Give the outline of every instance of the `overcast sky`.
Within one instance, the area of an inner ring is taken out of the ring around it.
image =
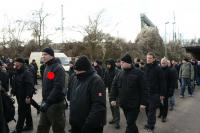
[[[184,39],[196,38],[200,38],[200,16],[199,18],[200,8],[199,9],[200,2],[197,0],[2,0],[0,6],[0,16],[1,20],[0,25],[0,29],[6,25],[10,22],[19,19],[28,20],[32,19],[31,13],[35,10],[39,10],[42,6],[46,13],[50,14],[46,20],[45,34],[52,40],[57,42],[61,41],[61,36],[60,31],[55,31],[56,28],[60,27],[61,23],[61,3],[64,7],[64,39],[71,40],[80,40],[84,37],[81,34],[72,30],[72,27],[76,27],[83,26],[88,24],[88,16],[94,17],[102,10],[104,11],[102,15],[102,22],[101,26],[104,32],[110,33],[114,36],[123,38],[128,41],[134,41],[137,35],[140,31],[140,13],[145,13],[150,20],[157,26],[162,37],[164,37],[165,29],[165,22],[170,22],[166,26],[168,39],[173,37],[168,36],[172,34],[173,11],[175,13],[175,17],[176,23],[175,31],[181,33]],[[25,33],[22,38],[24,39],[31,36],[27,32],[25,36]]]

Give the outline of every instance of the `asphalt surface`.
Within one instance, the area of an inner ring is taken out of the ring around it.
[[[194,97],[187,97],[187,90],[186,93],[185,92],[186,96],[185,98],[180,98],[179,99],[178,94],[180,90],[176,90],[175,95],[176,93],[176,105],[174,110],[169,112],[166,123],[162,123],[160,119],[157,118],[157,121],[155,129],[155,133],[200,133],[200,87],[196,87],[194,95]],[[115,130],[114,125],[107,124],[104,128],[104,133],[124,133],[125,131],[126,125],[126,121],[124,117],[124,115],[122,111],[120,111],[121,117],[120,125],[120,129],[116,129]],[[145,112],[140,112],[139,116],[138,117],[137,123],[139,130],[140,133],[146,133],[144,129],[143,128],[146,123],[146,116]],[[23,132],[26,133],[36,133],[38,123],[39,119],[39,114],[38,116],[36,109],[35,110],[32,106],[32,113],[34,126],[34,130],[29,132]],[[35,86],[38,90],[37,94],[32,97],[39,103],[41,103],[41,83],[39,80],[39,85]],[[111,114],[108,101],[107,99],[107,121],[111,120]],[[70,126],[68,122],[69,111],[67,109],[66,111],[66,116],[67,120],[66,127],[66,133],[68,133],[68,129],[70,129]],[[10,122],[9,125],[11,131],[13,131],[15,128],[16,123],[14,122]],[[17,118],[17,103],[16,105],[16,120]],[[52,131],[49,132],[52,133]]]

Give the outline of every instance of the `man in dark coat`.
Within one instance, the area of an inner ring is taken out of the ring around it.
[[[70,67],[68,73],[70,77],[74,72],[74,65],[73,61],[70,61],[69,64]]]
[[[197,64],[197,85],[200,86],[200,61],[198,61]]]
[[[161,67],[164,73],[165,78],[166,82],[166,93],[165,97],[160,103],[160,113],[159,118],[163,119],[162,120],[162,122],[166,122],[166,120],[168,112],[168,98],[173,96],[174,91],[177,77],[176,72],[175,74],[169,66],[168,68],[168,66],[170,62],[167,58],[162,58],[161,61]]]
[[[44,71],[46,66],[45,63],[42,63],[40,67],[40,72],[41,78],[43,81],[43,77]]]
[[[4,65],[3,62],[0,62],[0,78],[1,84],[4,90],[7,92],[9,91],[9,74],[3,65]]]
[[[46,65],[43,76],[42,91],[42,102],[40,110],[41,110],[39,125],[38,126],[37,133],[49,133],[50,128],[52,125],[52,129],[54,133],[65,133],[65,124],[66,120],[65,115],[65,108],[66,104],[64,98],[66,94],[65,93],[66,86],[65,83],[65,71],[64,69],[58,60],[54,57],[54,53],[53,49],[49,47],[42,50],[42,56],[43,60]]]
[[[103,133],[103,128],[106,122],[106,95],[105,86],[100,76],[96,74],[95,70],[92,67],[87,57],[85,56],[80,56],[76,62],[74,67],[75,71],[75,74],[70,78],[68,87],[70,92],[69,96],[70,104],[70,122],[72,129],[71,128],[72,133]]]
[[[112,83],[115,76],[116,75],[118,74],[120,70],[117,67],[116,69],[115,62],[113,59],[108,59],[106,62],[107,70],[105,71],[104,80],[105,85],[108,89],[109,97],[109,102],[111,102],[110,96],[112,87]],[[119,126],[120,120],[120,114],[118,100],[117,100],[118,98],[116,99],[117,103],[117,105],[115,106],[111,106],[111,105],[110,103],[110,107],[112,114],[113,119],[110,121],[108,122],[111,124],[115,124],[115,128],[118,129],[120,128],[120,124]]]
[[[177,89],[178,85],[178,72],[176,68],[175,69],[175,65],[171,64],[173,63],[168,60],[168,67],[170,68],[170,72],[172,76],[173,77],[171,81],[172,81],[172,87],[173,89],[172,96],[169,96],[169,109],[171,112],[174,108],[175,104],[175,97],[174,90]]]
[[[4,115],[5,117],[4,113],[4,110],[2,100],[2,93],[3,93],[1,89],[0,90],[0,133],[9,133],[9,131]]]
[[[14,64],[16,71],[17,72],[13,75],[12,86],[11,94],[16,96],[17,101],[18,105],[18,119],[16,127],[16,130],[12,133],[21,133],[22,131],[26,131],[34,129],[33,128],[33,124],[32,120],[30,102],[33,95],[34,84],[33,77],[32,73],[25,67],[25,62],[23,58],[16,58]],[[26,126],[23,128],[25,120],[26,120]]]
[[[121,69],[121,61],[122,60],[118,59],[117,60],[115,63],[116,67],[119,69]]]
[[[121,59],[121,68],[124,69],[118,73],[115,77],[112,84],[111,100],[111,104],[112,106],[116,106],[117,104],[116,99],[119,98],[119,104],[123,111],[127,122],[127,125],[125,133],[137,133],[139,132],[137,127],[136,122],[138,115],[140,111],[140,108],[143,109],[145,108],[145,97],[144,93],[145,85],[143,77],[143,73],[138,69],[133,66],[132,61],[132,60],[129,54],[125,54]]]
[[[145,125],[145,129],[149,132],[153,132],[154,128],[155,128],[156,118],[156,109],[161,101],[164,100],[166,93],[166,83],[163,70],[159,67],[156,61],[155,56],[153,53],[149,52],[146,57],[147,64],[146,64],[144,73],[144,77],[146,85],[145,95],[146,93],[147,95],[147,105],[146,109],[147,119],[147,124]]]
[[[103,68],[101,64],[102,64],[102,62],[98,60],[96,60],[93,65],[94,65],[94,68],[99,76],[103,79],[104,75]]]
[[[37,82],[37,77],[38,67],[36,62],[35,59],[33,59],[30,65],[32,65],[34,68],[34,82],[37,86],[38,83]]]

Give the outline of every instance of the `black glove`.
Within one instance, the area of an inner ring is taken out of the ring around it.
[[[42,103],[40,107],[40,111],[44,113],[47,112],[48,108],[49,108],[49,104],[45,102],[42,102]]]
[[[16,96],[16,92],[15,89],[11,89],[10,95],[12,96]]]
[[[88,133],[89,132],[91,127],[87,124],[84,124],[82,128],[82,133]]]

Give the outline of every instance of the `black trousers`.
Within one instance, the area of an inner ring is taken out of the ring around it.
[[[72,129],[71,127],[71,133],[103,133],[103,127],[95,128],[87,128],[87,129],[83,131],[82,128],[81,128],[71,125]]]
[[[160,101],[160,95],[158,94],[154,94],[152,95],[147,97],[147,105],[146,110],[147,120],[147,124],[148,128],[153,130],[155,126],[156,120],[156,110],[159,105]]]
[[[112,106],[111,103],[111,99],[109,98],[110,107],[113,119],[115,123],[115,124],[119,124],[120,122],[120,111],[118,102],[117,101],[117,106]]]
[[[32,118],[31,113],[31,108],[30,104],[26,104],[25,99],[26,98],[23,98],[17,97],[18,107],[18,118],[16,127],[17,131],[21,132],[24,126],[24,122],[26,121],[26,126],[29,127],[33,126]]]
[[[168,113],[168,98],[165,98],[163,101],[163,105],[161,102],[160,105],[160,114],[161,118],[166,118]]]
[[[139,113],[139,108],[130,108],[122,107],[124,114],[126,119],[127,125],[125,133],[139,133],[136,123],[137,118]]]
[[[3,105],[2,101],[1,92],[0,93],[0,133],[9,133],[9,129],[5,118],[4,115]]]

